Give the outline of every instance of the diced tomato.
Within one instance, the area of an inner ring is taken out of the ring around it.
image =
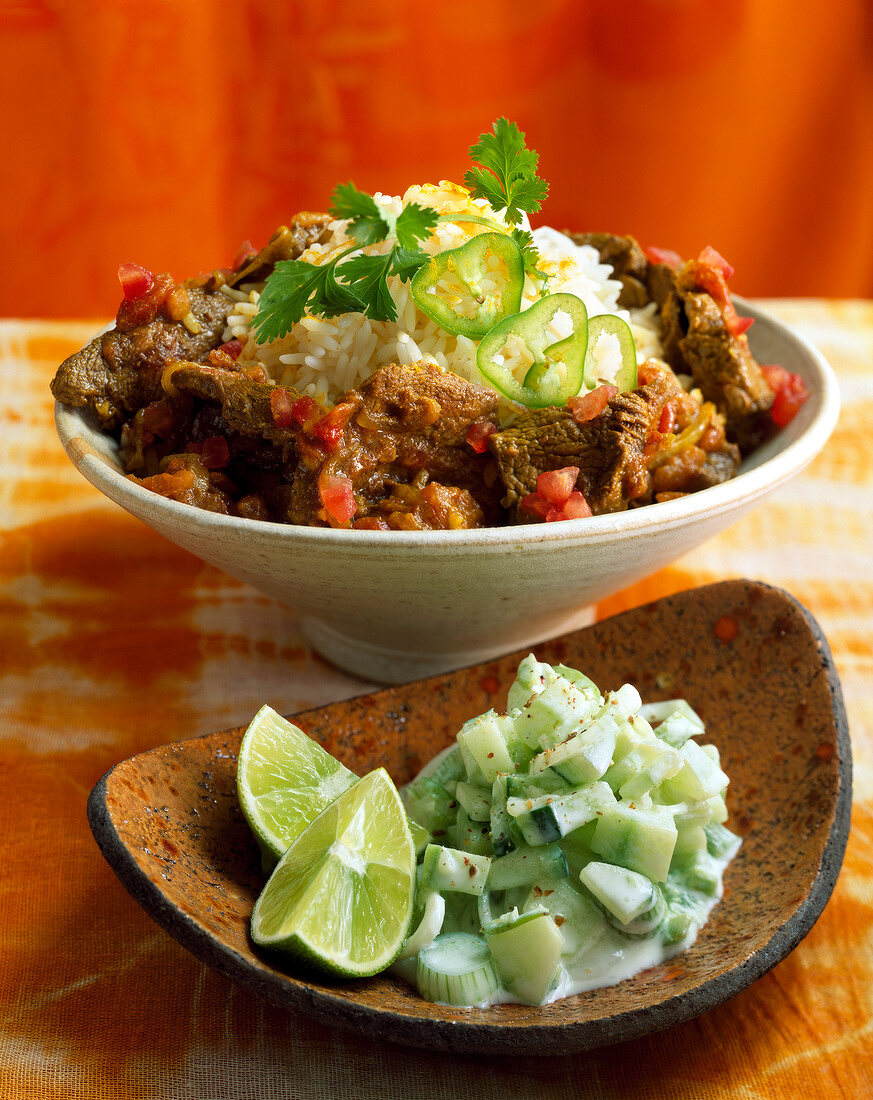
[[[345,475],[329,475],[323,478],[319,478],[319,494],[329,523],[333,526],[347,526],[357,511],[357,505],[354,498],[352,481]]]
[[[701,252],[698,257],[698,262],[711,266],[720,271],[726,280],[733,277],[735,270],[731,264],[716,250],[710,246],[706,246]]]
[[[228,355],[235,360],[238,358],[242,350],[242,344],[240,340],[236,339],[232,339],[219,346],[218,350]]]
[[[489,436],[493,434],[497,431],[496,425],[489,421],[485,420],[477,420],[472,423],[466,437],[466,443],[478,454],[484,453],[487,449],[488,445],[487,441]]]
[[[582,423],[594,418],[603,412],[611,398],[619,392],[617,387],[610,385],[601,385],[583,395],[571,397],[567,400],[567,405],[576,421]]]
[[[143,411],[143,426],[145,430],[161,438],[168,437],[174,426],[174,419],[172,411],[164,401],[158,401],[147,405]]]
[[[223,468],[228,464],[230,457],[229,448],[225,438],[221,436],[211,436],[204,439],[200,453],[201,462],[210,470],[215,470]]]
[[[801,377],[797,374],[789,371],[779,365],[762,365],[761,370],[775,395],[773,404],[770,410],[771,421],[779,427],[784,427],[790,423],[808,398],[809,393]]]
[[[563,506],[563,510],[565,517],[569,519],[584,518],[588,517],[592,515],[592,511],[582,493],[578,491],[572,492]]]
[[[292,412],[294,403],[288,390],[281,386],[276,386],[270,393],[270,408],[273,421],[276,427],[281,429],[290,428],[294,420]]]
[[[247,261],[257,255],[258,251],[249,240],[245,240],[240,246],[232,262],[232,271],[235,272],[241,268]]]
[[[293,404],[291,411],[292,419],[301,426],[305,426],[310,421],[319,415],[319,407],[313,398],[308,395],[302,395]]]
[[[576,481],[580,472],[578,467],[571,466],[561,469],[542,472],[537,479],[537,495],[544,500],[553,504],[562,505],[574,490]]]
[[[682,260],[678,253],[669,249],[665,249],[654,246],[648,246],[643,249],[645,255],[649,262],[655,264],[665,264],[674,269],[681,267]]]
[[[657,429],[660,434],[664,435],[674,431],[676,424],[676,410],[673,402],[667,401],[663,406],[659,419]]]
[[[123,292],[124,300],[129,301],[140,298],[150,290],[154,284],[154,275],[143,267],[134,263],[125,263],[118,266],[118,276]]]
[[[737,313],[730,295],[726,280],[733,275],[735,269],[714,249],[707,245],[696,260],[687,265],[687,269],[697,285],[712,297],[720,307],[725,327],[732,336],[738,337],[745,333],[753,323],[753,319],[740,317]]]
[[[328,452],[336,450],[342,442],[344,432],[350,417],[355,410],[355,406],[351,403],[341,403],[333,408],[312,427],[311,434],[323,443]]]
[[[525,495],[520,506],[531,514],[544,519],[553,508],[552,504],[542,498],[536,493],[532,493]]]

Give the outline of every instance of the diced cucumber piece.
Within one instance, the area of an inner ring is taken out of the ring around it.
[[[694,927],[698,927],[705,919],[710,901],[707,897],[690,889],[686,886],[682,877],[678,872],[671,872],[663,888],[663,892],[666,905],[666,914],[661,926],[660,933],[665,943],[675,943],[684,939]]]
[[[445,892],[444,897],[446,908],[442,929],[442,933],[460,931],[478,934],[481,928],[478,908],[480,896],[455,892]]]
[[[579,876],[581,882],[604,907],[624,926],[651,908],[655,899],[655,885],[646,876],[606,862],[591,862],[583,869]]]
[[[511,775],[506,776],[506,785],[507,797],[526,798],[538,798],[543,795],[550,794],[562,795],[568,793],[573,789],[571,784],[550,770],[535,774]]]
[[[607,784],[603,782],[597,782],[588,787],[580,788],[565,795],[545,795],[535,799],[509,798],[507,802],[507,810],[527,843],[533,846],[550,843],[592,820],[608,806],[615,804],[615,797]]]
[[[416,982],[419,992],[429,1001],[458,1006],[471,1006],[489,1001],[499,988],[499,982],[488,944],[482,937],[463,932],[453,932],[440,935],[419,952]]]
[[[419,880],[420,888],[445,892],[457,892],[478,895],[483,892],[492,861],[490,857],[471,853],[430,843],[425,850],[422,862],[419,869]]]
[[[491,802],[490,793],[484,789],[464,781],[459,781],[456,790],[456,800],[464,809],[471,821],[490,822],[490,812]]]
[[[568,681],[574,686],[590,695],[594,699],[601,699],[601,694],[596,684],[588,677],[578,670],[560,663],[553,666],[554,672]]]
[[[742,839],[720,823],[712,822],[703,827],[706,847],[710,855],[727,863],[735,856],[742,843]]]
[[[455,821],[446,828],[446,840],[453,846],[462,850],[467,853],[490,855],[492,850],[490,838],[490,827],[488,823],[472,821],[463,808],[458,806]]]
[[[711,897],[719,896],[721,889],[721,878],[722,864],[717,860],[705,849],[697,852],[691,860],[678,870],[689,888]]]
[[[722,824],[728,820],[728,812],[724,796],[726,792],[723,793],[706,800],[706,804],[710,807],[712,822]]]
[[[646,911],[626,924],[615,923],[615,918],[612,919],[613,926],[625,936],[632,939],[643,939],[651,936],[658,931],[666,916],[666,904],[662,889],[659,885],[653,883],[654,887],[653,901],[651,907]]]
[[[688,736],[697,736],[704,732],[705,727],[703,721],[685,699],[675,699],[643,704],[639,709],[640,715],[653,725],[657,725],[657,733],[678,749]],[[665,730],[666,736],[661,731],[661,724],[671,721],[675,715],[677,719],[676,725]],[[669,735],[673,727],[682,739],[680,743],[676,744]],[[689,734],[685,734],[683,728],[678,721],[679,717],[694,730]]]
[[[671,870],[686,866],[694,860],[698,853],[706,851],[707,847],[706,836],[703,825],[686,825],[678,827],[677,839],[671,862]]]
[[[591,845],[597,823],[597,818],[566,835],[558,842],[567,860],[570,875],[576,877],[586,864],[598,858],[598,854],[593,852]]]
[[[555,843],[537,847],[519,847],[498,858],[492,860],[488,875],[487,889],[492,891],[505,890],[520,886],[529,886],[541,879],[566,877],[568,873],[567,861],[560,847]]]
[[[473,781],[480,776],[486,786],[490,786],[497,774],[515,771],[515,765],[507,746],[507,740],[515,736],[513,719],[507,715],[498,715],[493,709],[467,722],[457,734],[457,741],[468,777]]]
[[[592,849],[607,861],[643,875],[655,882],[664,882],[668,873],[677,837],[677,830],[671,815],[660,808],[642,809],[625,802],[618,802],[606,808],[598,819],[592,843]]]
[[[588,696],[561,677],[546,686],[524,706],[514,718],[516,732],[531,749],[553,747],[563,741],[592,718],[597,707]]]
[[[642,704],[641,698],[638,691],[632,684],[626,683],[616,691],[607,693],[605,700],[606,705],[615,717],[626,719],[638,713]]]
[[[612,717],[607,715],[594,721],[580,732],[551,749],[546,749],[531,761],[530,771],[532,775],[544,772],[550,769],[567,781],[576,785],[593,782],[601,777],[611,764],[616,742],[617,726]]]
[[[505,916],[489,925],[483,930],[495,967],[503,985],[522,1002],[534,1005],[540,1004],[554,983],[557,969],[564,943],[563,936],[549,912],[540,911]]]
[[[679,771],[682,762],[678,751],[656,738],[649,740],[641,740],[604,774],[604,780],[623,798],[628,800],[638,798],[661,784],[664,779],[674,775]]]
[[[566,877],[537,883],[529,892],[521,908],[524,913],[538,910],[544,907],[552,917],[562,934],[564,942],[561,958],[570,959],[586,951],[603,936],[607,927],[603,912],[581,888]]]
[[[680,768],[675,775],[664,781],[661,787],[662,794],[666,800],[678,802],[684,801],[695,802],[704,800],[719,794],[725,790],[729,781],[727,776],[718,765],[696,741],[688,740],[679,751],[682,761]]]
[[[697,736],[703,732],[702,728],[680,711],[676,711],[656,726],[655,732],[658,737],[674,748],[681,748],[689,739]]]
[[[515,846],[510,831],[510,818],[506,808],[507,794],[507,776],[497,776],[493,782],[489,817],[492,849],[495,856],[503,856]]]
[[[423,948],[430,944],[441,931],[446,911],[446,901],[438,891],[420,891],[417,908],[421,911],[415,929],[407,938],[398,957],[398,961],[413,957]]]
[[[422,826],[432,835],[443,832],[455,816],[457,807],[454,797],[439,783],[431,777],[421,775],[402,788],[401,795],[408,817]]]
[[[509,711],[520,709],[536,694],[542,691],[545,686],[558,678],[559,674],[553,667],[548,664],[539,662],[532,653],[521,661],[518,667],[515,679],[508,692],[507,707]]]

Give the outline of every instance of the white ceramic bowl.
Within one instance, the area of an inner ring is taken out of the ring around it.
[[[624,512],[569,521],[467,531],[407,532],[341,531],[276,524],[214,514],[165,499],[129,481],[120,470],[114,440],[100,432],[83,412],[56,405],[56,426],[65,450],[80,472],[104,494],[178,545],[295,609],[309,642],[335,664],[370,681],[401,682],[481,662],[589,622],[591,605],[669,563],[736,521],[754,505],[805,467],[824,446],[835,425],[840,407],[836,379],[819,352],[775,319],[737,299],[740,311],[757,319],[750,333],[751,348],[761,363],[779,363],[802,376],[812,395],[790,425],[747,459],[736,479],[679,499]]]

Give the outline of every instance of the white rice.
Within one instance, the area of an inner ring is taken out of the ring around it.
[[[278,383],[309,395],[322,404],[332,404],[382,366],[394,362],[405,365],[421,361],[443,367],[477,384],[488,385],[476,366],[476,343],[468,338],[447,333],[417,308],[407,283],[394,276],[387,281],[398,312],[396,322],[377,322],[355,312],[332,318],[303,317],[283,338],[259,345],[249,329],[258,307],[258,287],[222,288],[238,304],[228,319],[223,339],[238,339],[244,344],[241,358],[260,362]],[[601,263],[595,248],[577,245],[565,235],[545,226],[533,232],[541,257],[540,267],[549,271],[548,292],[568,292],[583,300],[590,316],[609,313],[623,317],[631,326],[640,362],[661,351],[654,303],[635,311],[620,310],[616,302],[621,289],[609,265]],[[472,200],[463,188],[443,182],[437,186],[413,187],[401,198],[376,195],[376,201],[397,216],[406,202],[416,201],[436,208],[440,213],[463,212],[495,216],[486,203]],[[431,254],[461,245],[486,228],[469,222],[440,223],[431,238],[420,246]],[[349,244],[345,221],[331,223],[332,236],[325,244],[312,246],[301,258],[313,263],[323,262]],[[538,284],[527,278],[523,294],[522,310],[539,299]],[[391,247],[388,241],[363,249],[369,254],[383,254]]]

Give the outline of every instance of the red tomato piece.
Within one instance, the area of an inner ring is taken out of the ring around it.
[[[323,443],[328,452],[338,449],[343,439],[343,435],[347,424],[354,410],[354,406],[350,403],[338,404],[311,428],[311,434]]]
[[[125,263],[118,266],[118,276],[123,292],[124,300],[129,301],[140,298],[150,290],[154,284],[154,275],[143,267],[134,263]]]
[[[242,344],[240,340],[236,339],[233,339],[221,345],[218,350],[225,353],[235,360],[238,358],[242,350]]]
[[[667,400],[662,408],[658,423],[657,429],[660,434],[667,434],[673,432],[676,425],[676,410],[674,404]]]
[[[496,425],[489,421],[485,420],[477,420],[472,423],[466,437],[466,442],[477,454],[481,454],[486,451],[488,446],[487,441],[489,436],[493,434],[497,431]]]
[[[552,508],[551,504],[539,497],[537,493],[532,493],[525,495],[520,506],[533,515],[537,516],[542,519],[545,519],[548,513]]]
[[[237,271],[243,266],[245,262],[258,254],[258,251],[249,240],[245,240],[240,246],[232,262],[232,271]]]
[[[357,511],[357,505],[354,498],[353,487],[351,479],[343,475],[329,475],[319,481],[319,494],[329,521],[333,521],[331,525],[347,526]]]
[[[645,255],[649,262],[655,264],[662,263],[674,269],[681,267],[682,263],[682,259],[675,251],[654,246],[649,246],[643,249]]]
[[[569,519],[586,518],[593,514],[591,509],[581,492],[576,491],[572,492],[563,506],[564,517]]]
[[[281,386],[277,386],[270,392],[270,406],[272,418],[276,427],[281,429],[290,428],[294,420],[292,413],[294,403],[288,390]]]
[[[200,453],[201,462],[209,469],[214,470],[223,468],[228,464],[230,457],[229,448],[225,438],[221,436],[211,436],[204,439]]]
[[[798,373],[786,372],[787,378],[777,393],[770,411],[771,420],[779,427],[784,427],[791,422],[808,398],[810,394]]]
[[[710,246],[706,246],[701,252],[698,257],[699,262],[715,268],[720,271],[725,279],[729,279],[733,277],[735,270],[732,265],[721,256],[715,249]]]
[[[162,401],[150,403],[143,411],[143,426],[145,430],[157,436],[164,438],[170,434],[174,426],[174,419],[172,411],[166,403]]]
[[[586,394],[569,398],[567,404],[575,420],[580,423],[593,419],[604,411],[610,399],[619,392],[617,387],[605,384],[597,387]]]
[[[570,466],[562,469],[542,472],[537,478],[537,495],[544,500],[552,504],[562,505],[574,490],[576,481],[579,475],[579,467]]]

